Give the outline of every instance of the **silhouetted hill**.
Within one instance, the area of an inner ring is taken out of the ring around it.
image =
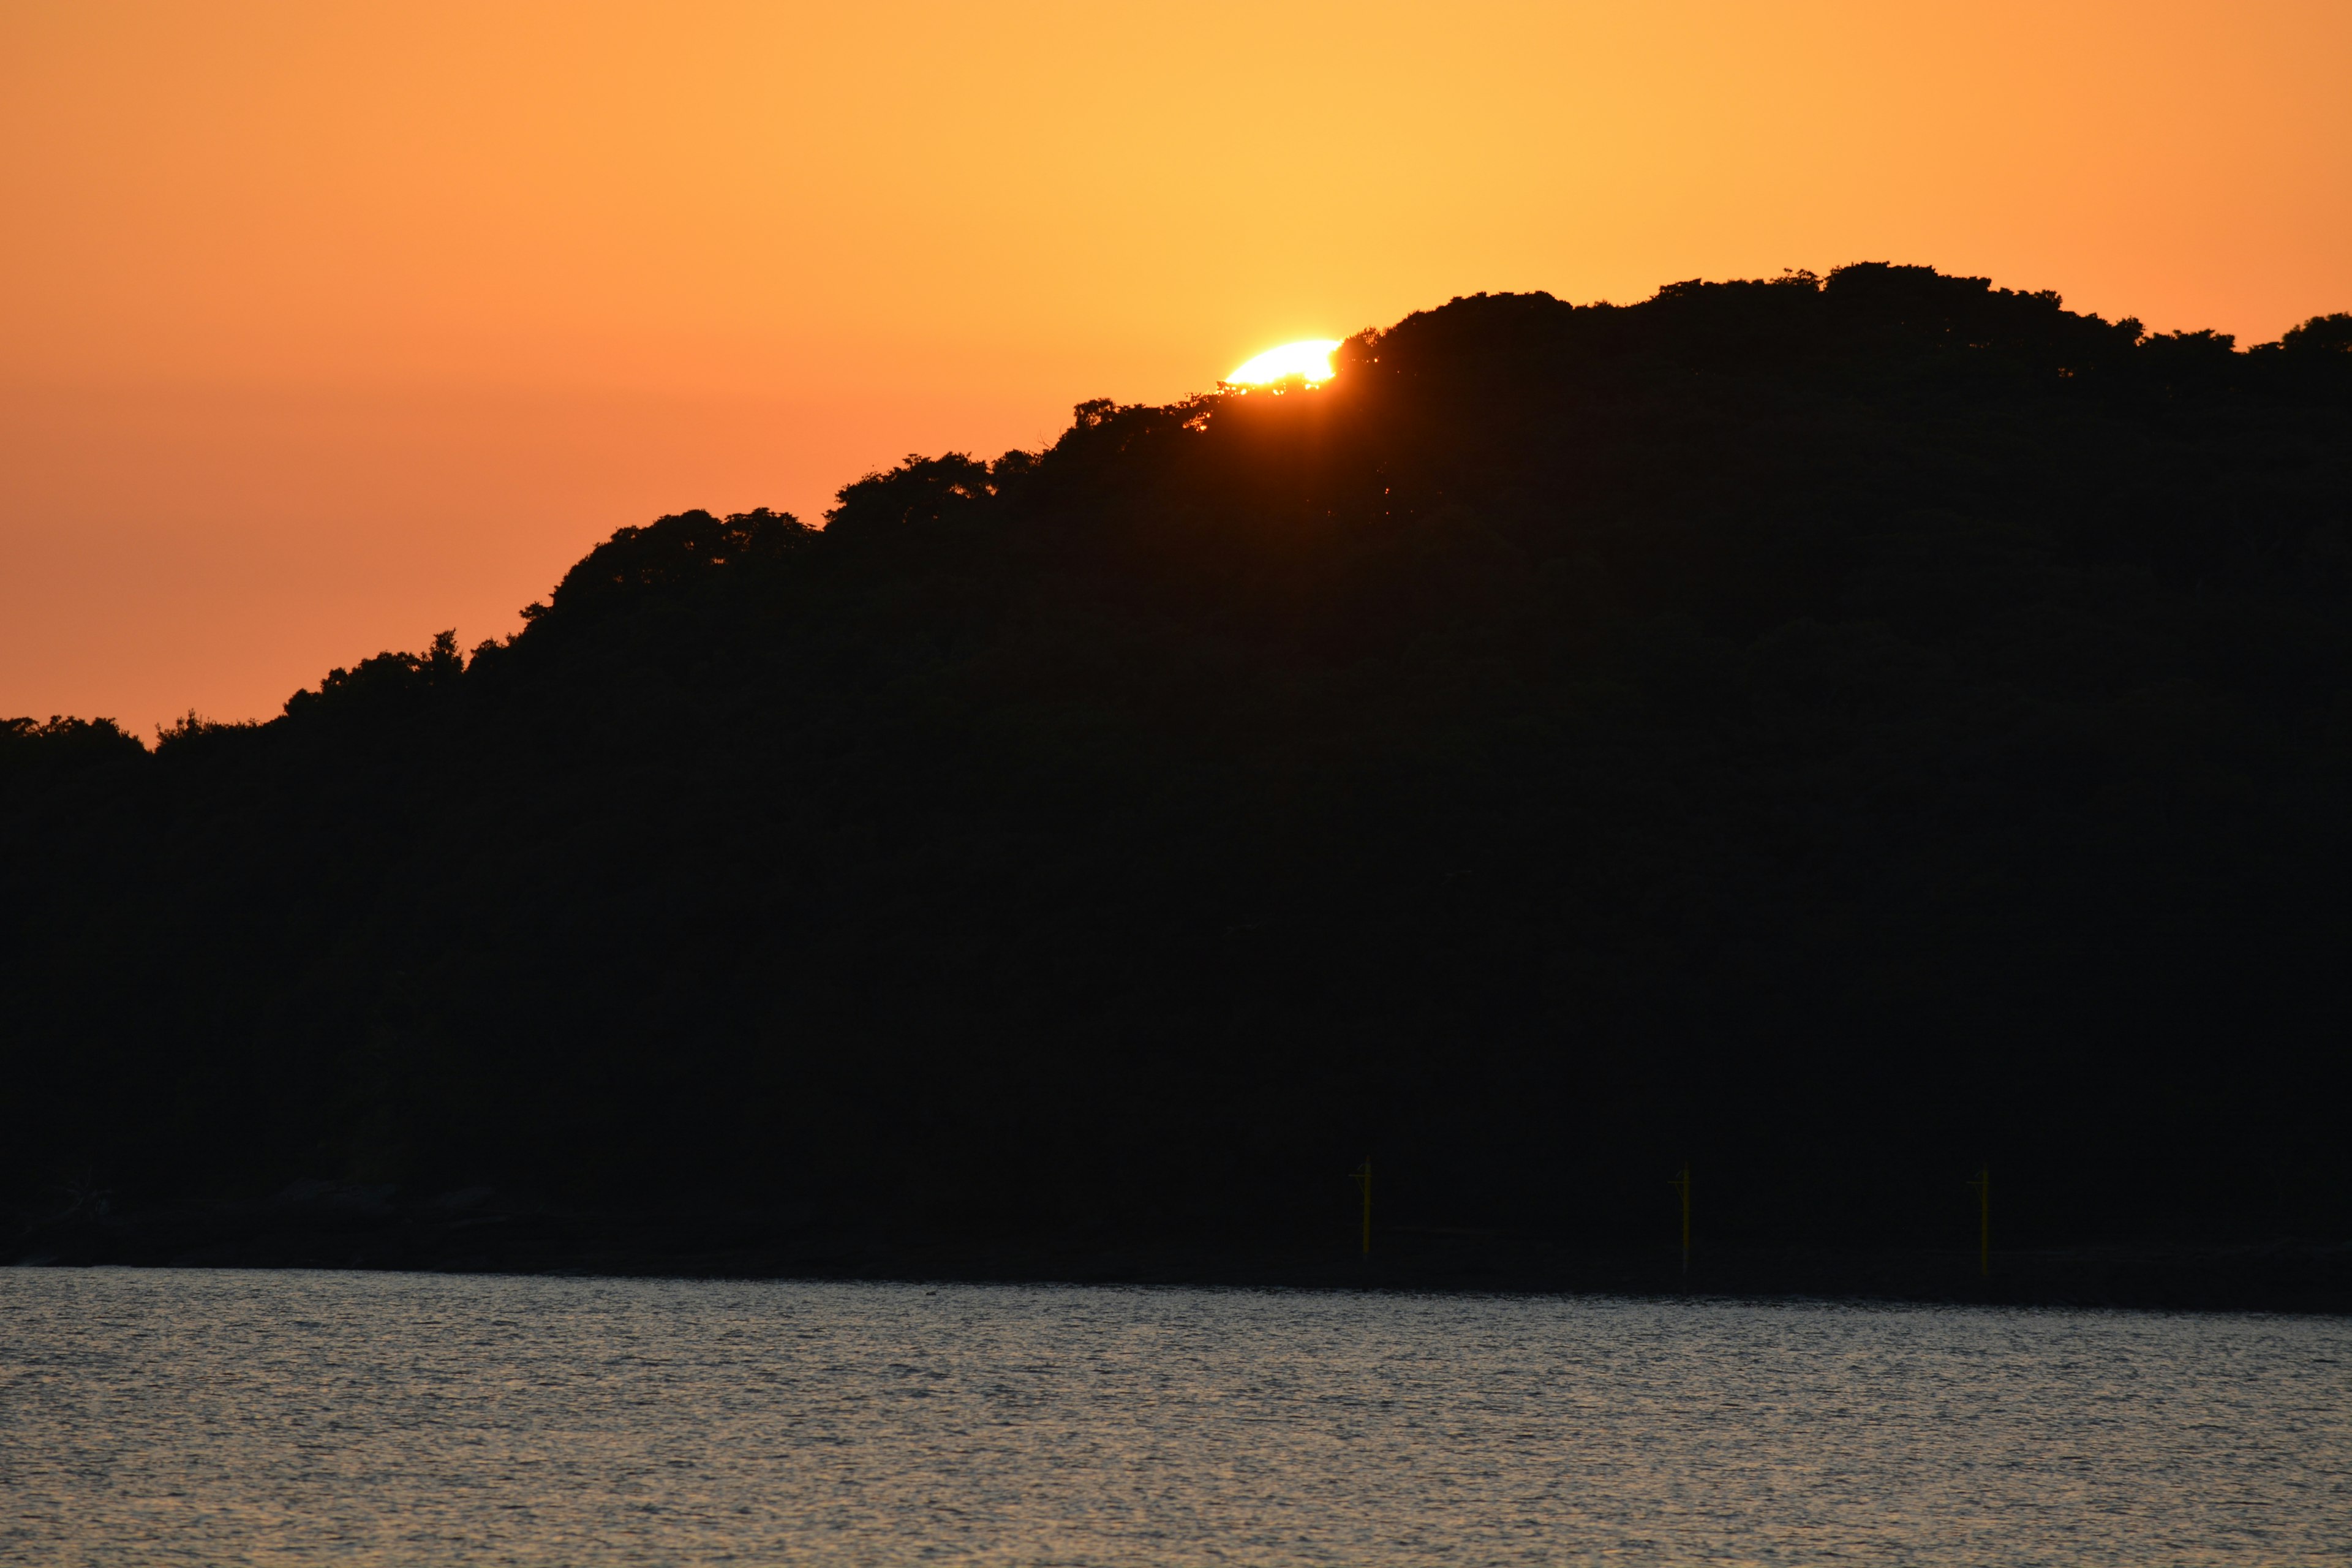
[[[551,1194],[582,1205],[800,1208],[877,1235],[1175,1237],[1203,1245],[1350,1236],[1349,1168],[1373,1156],[1386,1225],[1495,1227],[1597,1246],[1670,1234],[1673,1171],[1696,1164],[1704,1236],[1973,1245],[1968,1174],[1990,1163],[2006,1241],[2347,1236],[2352,1217],[2343,1112],[2352,910],[2352,317],[2326,317],[2251,353],[2212,334],[2160,336],[1927,268],[1870,265],[1762,283],[1677,284],[1631,308],[1478,295],[1350,341],[1332,384],[1144,408],[1089,403],[1045,453],[919,458],[846,488],[822,531],[777,513],[671,516],[599,545],[507,643],[368,658],[255,727],[184,723],[149,752],[99,721],[0,731],[0,881],[11,1189],[106,1188],[117,1202],[273,1191],[295,1177]]]

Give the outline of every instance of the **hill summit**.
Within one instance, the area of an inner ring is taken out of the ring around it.
[[[1378,1161],[1385,1224],[1513,1229],[1574,1247],[1663,1235],[1680,1164],[1704,1171],[1712,1234],[1756,1238],[1972,1237],[1962,1179],[1990,1164],[2018,1240],[2344,1235],[2352,1225],[2343,1105],[2352,861],[2352,316],[2322,317],[2262,348],[2066,311],[2057,296],[1873,263],[1769,281],[1675,284],[1631,307],[1480,294],[1346,342],[1332,381],[1136,407],[1088,402],[1047,451],[919,457],[847,486],[820,527],[778,512],[671,515],[598,545],[505,642],[383,654],[330,674],[262,725],[182,723],[150,749],[102,721],[16,720],[0,732],[0,1059],[16,1107],[0,1175],[19,1194],[93,1183],[125,1201],[275,1192],[298,1177],[423,1191],[526,1188],[582,1205],[797,1206],[878,1235],[1348,1237],[1348,1169]]]

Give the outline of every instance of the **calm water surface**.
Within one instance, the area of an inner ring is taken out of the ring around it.
[[[2352,1553],[2352,1324],[2313,1320],[1088,1289],[601,1280],[320,1273],[0,1269],[0,1559],[46,1563],[2231,1563],[2340,1562]]]

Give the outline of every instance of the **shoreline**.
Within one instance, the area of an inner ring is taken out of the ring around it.
[[[804,1211],[590,1211],[488,1201],[395,1204],[379,1189],[320,1187],[316,1192],[259,1203],[188,1204],[126,1213],[14,1215],[0,1241],[0,1262],[20,1266],[305,1268],[655,1278],[838,1279],[1210,1287],[1666,1298],[1691,1296],[1958,1305],[2352,1315],[2352,1243],[2293,1240],[2237,1244],[2116,1243],[1995,1251],[1990,1277],[1980,1277],[1974,1250],[1701,1242],[1684,1274],[1678,1247],[1582,1247],[1498,1232],[1377,1232],[1370,1259],[1351,1248],[1171,1243],[1149,1246],[1096,1236],[983,1241],[876,1233],[815,1220]]]

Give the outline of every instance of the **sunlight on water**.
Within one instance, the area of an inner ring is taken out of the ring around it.
[[[2352,1536],[2352,1324],[2312,1320],[1147,1290],[14,1268],[0,1277],[0,1559],[77,1563],[2233,1563],[2340,1561]]]

